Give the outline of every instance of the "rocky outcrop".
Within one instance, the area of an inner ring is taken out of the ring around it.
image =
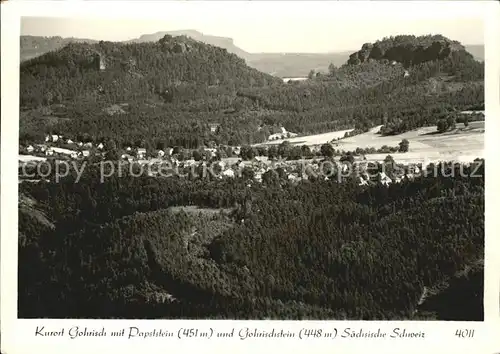
[[[458,42],[449,39],[441,35],[429,36],[414,37],[416,36],[399,36],[387,38],[373,43],[365,43],[359,51],[350,55],[347,63],[350,65],[357,65],[370,60],[383,60],[389,62],[398,62],[407,67],[429,61],[446,59],[453,51],[465,51],[465,47]]]
[[[167,51],[174,54],[182,54],[190,51],[194,49],[195,44],[192,39],[185,36],[173,37],[170,35],[166,35],[157,42],[161,45],[163,51]]]

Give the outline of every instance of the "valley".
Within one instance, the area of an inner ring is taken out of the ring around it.
[[[238,48],[229,37],[206,36],[196,31],[176,31],[143,36],[127,42],[56,40],[20,66],[18,280],[18,317],[23,318],[191,319],[366,320],[434,320],[481,321],[483,284],[485,171],[484,148],[484,66],[461,43],[440,35],[396,35],[368,43],[356,43],[357,51],[342,53],[338,63],[333,54],[251,54]],[[462,306],[448,309],[443,302],[464,295],[469,301],[470,311]],[[26,47],[39,43],[39,38],[20,38]],[[284,82],[283,78],[310,78]]]

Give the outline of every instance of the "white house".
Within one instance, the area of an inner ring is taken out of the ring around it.
[[[165,156],[165,152],[162,150],[158,150],[157,155],[160,159],[161,158]]]
[[[129,145],[127,148],[126,146],[126,151],[131,151],[132,149]]]
[[[27,152],[29,152],[30,153],[34,151],[34,147],[31,145],[30,145],[26,148]]]
[[[59,140],[59,136],[57,135],[52,135],[51,138],[52,142],[57,142]]]
[[[387,186],[392,183],[392,179],[387,176],[384,172],[380,172],[379,175],[379,180],[382,184]]]
[[[240,160],[236,162],[235,165],[236,167],[243,168],[245,167],[245,162],[244,162],[241,160]]]
[[[83,146],[83,142],[77,142],[77,144],[79,147]]]
[[[73,144],[74,142],[70,139],[69,139],[65,142],[68,144]]]
[[[137,158],[140,159],[144,158],[146,154],[146,149],[144,148],[138,148],[137,151]]]
[[[52,138],[51,137],[50,135],[46,135],[45,140],[45,142],[50,142],[48,141]]]
[[[85,150],[81,151],[81,156],[86,157],[88,157],[90,155],[90,151],[88,150]]]
[[[97,147],[98,149],[102,150],[104,147],[105,146],[101,143],[99,143]]]
[[[133,159],[133,157],[129,154],[122,154],[121,157],[123,160],[132,161]]]
[[[210,129],[211,133],[216,133],[217,131],[217,127],[218,129],[219,125],[218,123],[211,123],[213,124],[209,124]]]
[[[54,151],[50,148],[45,151],[45,152],[47,156],[50,156],[54,154]]]
[[[213,148],[206,148],[203,150],[210,152],[211,156],[214,157],[215,157],[217,149]]]

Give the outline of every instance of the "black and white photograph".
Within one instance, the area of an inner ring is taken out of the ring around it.
[[[254,2],[241,9],[228,5],[223,15],[165,13],[165,19],[26,16],[20,19],[19,78],[17,315],[19,319],[238,320],[434,321],[484,321],[485,218],[485,124],[487,117],[485,106],[485,25],[482,16],[427,16],[395,6],[392,17],[344,12],[327,14],[319,8],[303,6],[301,11],[266,12],[262,2]]]

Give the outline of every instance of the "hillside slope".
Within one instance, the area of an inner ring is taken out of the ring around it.
[[[246,179],[217,180],[134,177],[114,174],[102,182],[96,177],[100,172],[98,166],[90,166],[77,184],[71,176],[58,183],[20,184],[20,192],[36,201],[57,228],[41,228],[39,219],[24,217],[25,212],[20,209],[19,292],[19,317],[82,318],[196,318],[255,319],[270,318],[293,319],[346,319],[383,320],[412,319],[425,289],[449,282],[446,298],[458,298],[469,284],[452,279],[484,255],[484,178],[429,176],[399,184],[361,188],[355,184],[316,180],[294,185],[284,178],[277,184],[257,184],[248,189]],[[481,308],[470,311],[442,306],[443,300],[429,298],[425,310],[437,313],[438,318],[479,320]],[[169,207],[187,205],[211,209],[209,213],[172,212]],[[483,291],[481,282],[473,281],[469,285],[471,296]],[[221,208],[232,208],[232,214],[220,213]],[[464,176],[476,168],[464,166]],[[481,164],[476,177],[485,175]]]
[[[438,119],[458,110],[465,110],[484,105],[484,64],[476,61],[465,50],[456,50],[427,61],[405,67],[403,63],[393,63],[386,59],[372,59],[356,64],[345,64],[338,68],[331,66],[330,72],[301,83],[283,83],[280,79],[260,72],[246,65],[243,59],[220,48],[204,44],[185,37],[164,36],[159,42],[73,44],[21,64],[21,96],[20,139],[29,144],[47,134],[55,132],[79,139],[95,141],[114,140],[118,146],[145,145],[179,146],[193,148],[211,144],[241,145],[263,142],[275,131],[282,128],[301,135],[356,128],[356,132],[365,131],[373,126],[390,123],[388,133],[395,134],[426,125],[435,125]],[[208,123],[219,123],[218,131],[211,131]]]
[[[21,106],[37,106],[43,103],[61,103],[68,100],[83,99],[89,98],[98,101],[105,97],[113,97],[115,101],[128,100],[134,97],[155,93],[161,95],[171,95],[170,88],[179,90],[188,87],[199,90],[201,86],[264,86],[279,80],[247,66],[243,59],[220,48],[204,44],[186,37],[173,37],[167,35],[155,43],[134,43],[128,44],[107,42],[75,44],[71,43],[60,49],[22,63],[21,68]]]

